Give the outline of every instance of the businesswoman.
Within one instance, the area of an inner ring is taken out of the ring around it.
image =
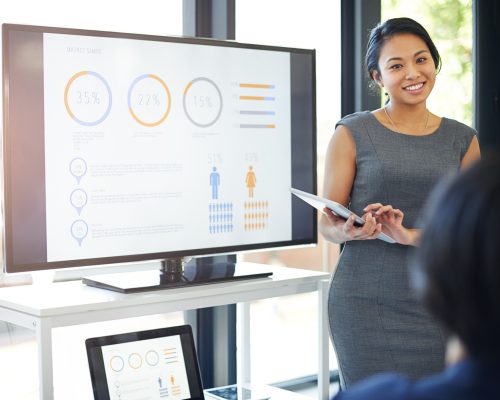
[[[475,131],[457,121],[435,115],[426,108],[426,101],[432,90],[441,62],[439,54],[427,31],[413,19],[395,18],[380,24],[371,31],[365,60],[367,71],[372,80],[387,96],[388,100],[385,106],[377,110],[360,112],[345,117],[338,122],[327,151],[324,191],[326,197],[347,206],[366,221],[362,228],[355,226],[352,218],[345,221],[326,210],[320,222],[320,231],[328,241],[345,244],[330,285],[328,307],[330,328],[338,360],[342,387],[346,388],[354,382],[381,371],[396,371],[414,378],[437,372],[443,368],[444,336],[432,318],[412,296],[409,289],[407,263],[410,248],[418,243],[420,231],[416,220],[429,193],[442,176],[459,169],[479,158],[480,153]],[[376,239],[382,231],[398,242],[391,244]]]
[[[473,166],[440,189],[433,198],[426,220],[421,241],[417,250],[411,276],[423,303],[444,327],[449,336],[447,356],[448,368],[439,374],[413,381],[402,375],[389,373],[379,375],[354,386],[338,395],[334,400],[455,400],[500,399],[500,303],[500,247],[498,243],[500,216],[500,153],[496,153]]]

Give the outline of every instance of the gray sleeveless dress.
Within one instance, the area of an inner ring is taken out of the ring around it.
[[[440,328],[414,297],[409,285],[408,264],[411,251],[410,246],[386,243],[380,240],[348,241],[343,250],[329,289],[328,309],[330,329],[339,364],[342,386],[346,387],[359,380],[379,372],[390,371],[402,373],[414,378],[438,372],[443,369],[445,337]],[[405,213],[404,226],[417,228],[419,213],[429,194],[440,178],[458,169],[475,133],[473,129],[454,120],[443,118],[439,128],[432,135],[416,136],[400,134],[385,128],[370,112],[366,111],[347,116],[337,123],[350,129],[356,145],[356,174],[350,198],[350,209],[359,215],[363,215],[363,208],[370,203],[380,202],[400,209]]]

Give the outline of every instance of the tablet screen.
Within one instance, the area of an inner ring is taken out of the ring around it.
[[[134,399],[203,399],[203,390],[190,326],[177,327],[121,334],[89,339],[86,342],[88,356],[95,399],[117,400]]]

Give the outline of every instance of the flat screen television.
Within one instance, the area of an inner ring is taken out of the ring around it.
[[[3,60],[4,270],[9,273],[61,268],[167,259],[238,252],[249,250],[313,244],[317,242],[317,213],[290,193],[291,186],[316,194],[315,51],[195,38],[169,37],[48,27],[3,24]]]

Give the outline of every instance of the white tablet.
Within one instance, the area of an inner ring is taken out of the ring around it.
[[[326,207],[330,209],[333,213],[345,219],[349,218],[350,215],[355,215],[356,218],[355,223],[356,226],[361,226],[365,223],[363,219],[355,214],[350,210],[344,206],[338,203],[331,200],[320,197],[316,195],[293,188],[291,188],[291,192],[303,200],[323,213],[325,212],[322,210]],[[379,233],[378,239],[382,240],[389,243],[395,243],[397,242],[385,233]]]

